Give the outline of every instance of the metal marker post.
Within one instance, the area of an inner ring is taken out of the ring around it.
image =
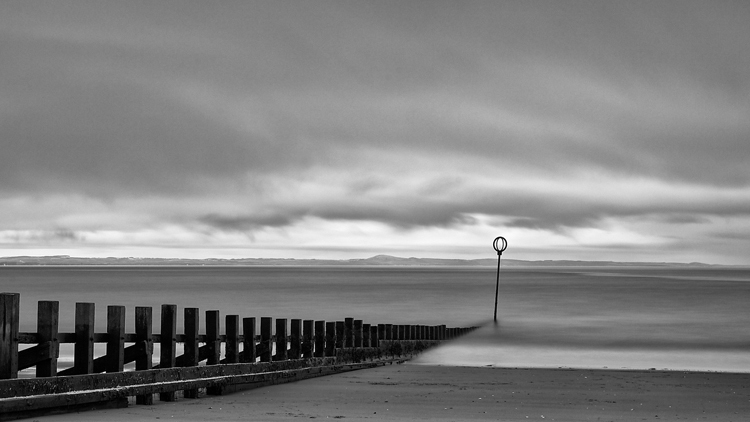
[[[506,250],[507,246],[507,241],[503,236],[499,236],[493,240],[493,249],[497,252],[498,256],[498,262],[496,284],[496,292],[494,312],[494,322],[497,323],[497,310],[499,290],[499,279],[500,265],[502,252]],[[502,242],[499,247],[498,242]]]

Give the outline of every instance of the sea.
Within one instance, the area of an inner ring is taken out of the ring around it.
[[[180,316],[184,307],[197,307],[202,311],[219,310],[222,315],[335,321],[350,317],[369,323],[444,325],[451,327],[480,327],[472,333],[432,349],[413,360],[413,364],[461,366],[643,369],[750,372],[750,267],[502,267],[498,275],[495,267],[225,266],[0,266],[0,291],[20,293],[21,332],[35,332],[38,300],[54,300],[60,303],[60,332],[74,332],[75,302],[96,303],[96,332],[105,332],[107,305],[125,305],[128,332],[134,332],[134,309],[137,305],[154,307],[154,332],[158,333],[161,304],[177,304]],[[73,345],[61,345],[60,368],[72,365]],[[497,322],[494,318],[495,288],[499,277]],[[96,354],[103,354],[105,345],[97,345]]]

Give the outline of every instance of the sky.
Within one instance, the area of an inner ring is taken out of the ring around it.
[[[494,257],[493,238],[503,235],[509,242],[503,258],[676,262],[750,265],[750,2],[744,1],[251,1],[3,1],[0,5],[0,256],[43,255],[221,258],[260,257],[347,259],[377,255],[473,259]]]

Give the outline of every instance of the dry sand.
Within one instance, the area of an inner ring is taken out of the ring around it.
[[[172,403],[157,402],[154,406],[142,406],[36,418],[40,421],[134,421],[149,420],[212,421],[280,421],[310,419],[330,419],[384,421],[417,421],[421,420],[466,421],[675,421],[679,420],[722,421],[750,421],[750,374],[652,371],[587,370],[579,369],[517,369],[429,366],[407,363],[351,372],[240,392],[223,396],[202,396],[198,399],[182,399]]]

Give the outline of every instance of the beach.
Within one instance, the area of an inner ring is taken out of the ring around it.
[[[221,310],[222,315],[261,316],[337,321],[348,315],[372,323],[449,324],[455,326],[482,326],[478,330],[429,350],[405,364],[351,372],[219,396],[210,396],[124,408],[35,418],[41,421],[217,420],[221,421],[327,419],[406,421],[416,420],[587,421],[693,420],[750,421],[750,344],[746,335],[750,314],[745,300],[750,292],[750,272],[747,268],[675,269],[641,268],[593,268],[505,269],[501,280],[498,325],[485,321],[494,291],[494,268],[259,268],[33,267],[0,269],[0,279],[7,290],[21,293],[21,331],[35,331],[37,300],[60,300],[60,332],[72,332],[76,301],[97,303],[97,332],[105,332],[106,305],[119,304],[127,307],[127,324],[132,324],[135,306],[159,307],[165,303]],[[72,365],[72,344],[61,345],[60,365]],[[159,328],[158,311],[153,325]]]
[[[666,421],[689,420],[714,421],[747,421],[750,414],[750,373],[740,373],[637,370],[461,367],[422,365],[407,362],[250,390],[219,396],[202,396],[198,399],[180,399],[175,402],[157,402],[150,406],[131,405],[127,408],[103,410],[35,418],[40,421],[140,421],[163,420],[198,421],[286,421],[306,419],[334,419],[380,421],[442,420],[447,421],[521,421],[534,420],[557,421]]]

